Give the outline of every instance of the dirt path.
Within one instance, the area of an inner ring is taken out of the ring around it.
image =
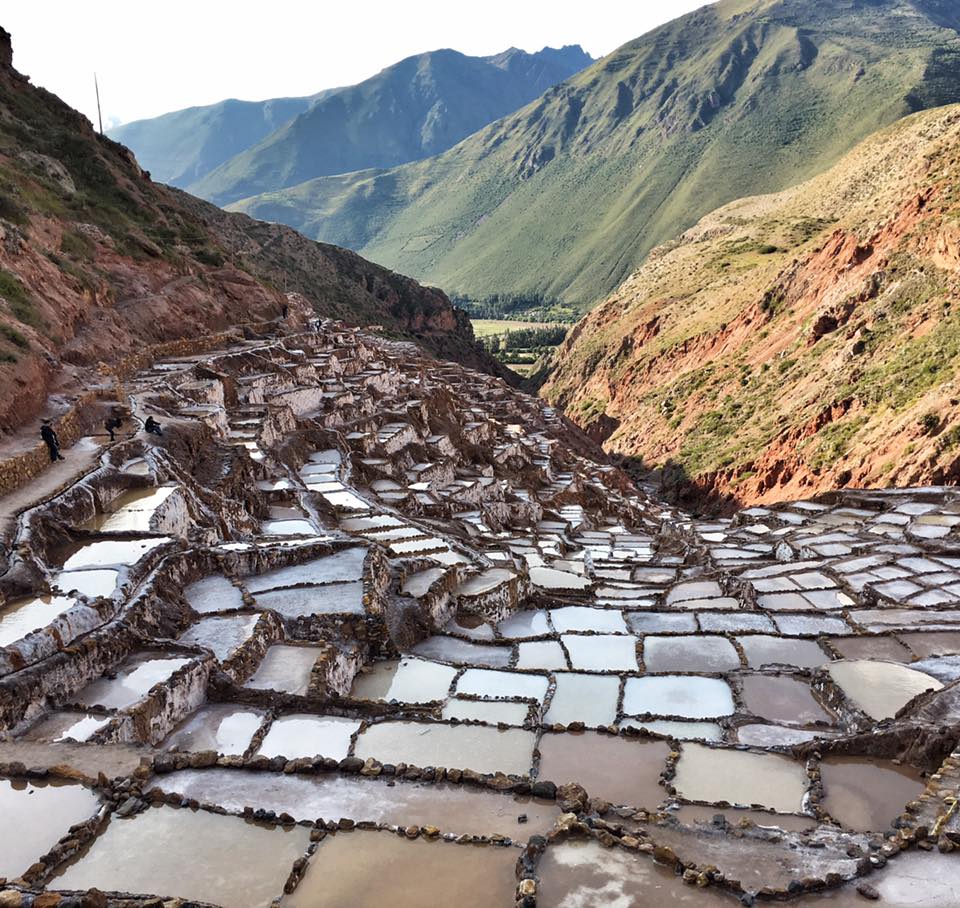
[[[26,509],[50,497],[95,468],[99,462],[99,455],[107,441],[107,437],[85,436],[71,447],[63,450],[64,460],[52,464],[42,473],[30,482],[0,498],[0,538],[7,539],[15,527],[17,515]]]

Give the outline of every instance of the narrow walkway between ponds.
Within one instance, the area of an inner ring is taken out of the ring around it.
[[[52,464],[34,479],[0,498],[0,538],[6,543],[16,526],[17,516],[26,509],[45,500],[73,483],[96,467],[107,436],[83,436],[75,445],[62,451],[64,460]]]

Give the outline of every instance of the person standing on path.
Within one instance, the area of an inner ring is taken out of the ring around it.
[[[50,460],[53,462],[66,459],[60,454],[60,444],[59,439],[49,420],[44,420],[40,432],[41,437],[47,446],[50,454]]]
[[[122,421],[120,417],[112,416],[105,421],[104,425],[110,437],[111,442],[115,440],[115,433],[122,425]]]

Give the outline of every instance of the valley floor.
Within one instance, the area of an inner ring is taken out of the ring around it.
[[[424,358],[419,349],[326,321],[316,333],[265,334],[220,350],[155,363],[127,384],[131,412],[160,420],[162,435],[134,434],[92,455],[94,468],[51,499],[21,512],[0,581],[0,816],[18,833],[0,846],[0,905],[151,905],[159,897],[228,907],[455,904],[465,906],[737,905],[772,896],[803,905],[853,906],[877,895],[892,908],[957,904],[960,836],[960,492],[943,488],[837,492],[815,500],[747,509],[728,519],[700,520],[642,493],[552,408],[488,375]]]

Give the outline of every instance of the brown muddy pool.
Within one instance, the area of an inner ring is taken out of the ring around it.
[[[748,674],[742,677],[743,697],[746,709],[755,715],[771,721],[802,725],[833,721],[833,717],[815,699],[808,683],[792,677]]]
[[[543,735],[539,744],[541,754],[538,777],[560,785],[569,782],[582,784],[592,798],[599,798],[615,804],[648,809],[656,808],[668,795],[658,781],[670,749],[666,742],[654,740],[641,741],[590,732],[560,734],[548,733]]]
[[[820,765],[824,791],[822,806],[833,818],[846,828],[861,832],[888,832],[894,819],[903,812],[906,804],[920,795],[926,783],[915,770],[909,767],[867,758],[833,756],[825,758]]]
[[[327,836],[311,858],[306,872],[295,892],[282,898],[281,905],[291,908],[381,908],[422,908],[427,905],[446,904],[464,908],[488,908],[512,905],[515,884],[514,867],[519,851],[509,847],[462,845],[421,838],[410,840],[382,831],[352,831]]]

